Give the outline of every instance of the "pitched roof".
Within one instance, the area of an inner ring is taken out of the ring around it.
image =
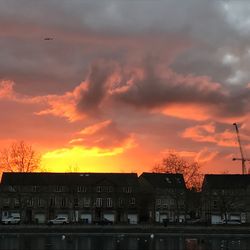
[[[250,185],[250,175],[232,174],[206,174],[204,178],[203,187],[210,188],[219,188],[217,189],[224,188],[245,188]]]
[[[66,173],[36,172],[29,173],[17,172],[4,172],[2,176],[1,184],[4,185],[92,185],[97,183],[101,184],[103,182],[109,182],[116,186],[132,186],[138,184],[137,173]]]
[[[143,172],[139,178],[143,178],[147,180],[153,187],[164,188],[168,187],[175,188],[186,188],[183,176],[182,174],[178,174],[160,173],[151,173]]]

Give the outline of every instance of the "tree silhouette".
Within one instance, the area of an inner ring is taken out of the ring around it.
[[[183,174],[183,175],[187,188],[192,189],[200,190],[203,178],[203,174],[201,174],[200,169],[200,165],[199,163],[194,161],[190,162],[186,160],[174,152],[169,152],[167,156],[163,158],[161,162],[153,167],[152,171],[158,173],[171,173],[175,174],[176,173]]]
[[[0,151],[0,167],[1,171],[16,172],[31,172],[39,169],[40,165],[40,156],[32,147],[32,146],[28,144],[23,141],[18,141],[13,143],[8,147]]]

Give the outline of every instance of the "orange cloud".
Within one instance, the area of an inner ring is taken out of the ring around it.
[[[64,117],[68,119],[68,121],[73,122],[80,120],[86,117],[83,113],[79,113],[76,109],[75,101],[76,97],[74,92],[72,93],[68,92],[61,96],[53,95],[44,96],[43,99],[44,103],[49,106],[49,108],[39,111],[34,114],[39,115],[51,115],[60,117]]]
[[[180,104],[176,103],[176,104],[167,105],[166,107],[158,109],[156,109],[152,112],[160,112],[165,115],[176,117],[181,119],[185,119],[197,121],[202,121],[207,120],[211,118],[211,107],[203,105],[191,104]]]
[[[209,162],[210,162],[218,155],[218,151],[212,151],[207,148],[203,148],[197,152],[195,151],[188,151],[168,150],[164,150],[161,154],[161,158],[164,158],[164,156],[169,154],[169,152],[172,152],[177,154],[181,157],[186,158],[184,159],[196,161],[202,164]]]
[[[236,145],[236,138],[235,133],[232,133],[234,132],[228,130],[228,129],[222,132],[216,132],[214,123],[211,123],[207,124],[199,125],[187,128],[182,134],[183,139],[184,138],[188,138],[194,141],[201,142],[207,142],[217,144],[218,146],[229,147],[235,147]]]
[[[14,86],[14,82],[8,80],[4,80],[0,82],[0,99],[12,99],[14,95],[13,86]]]
[[[110,125],[111,125],[112,121],[110,120],[106,120],[106,121],[95,124],[91,126],[89,126],[80,131],[79,134],[86,135],[92,135],[96,133],[106,127]]]
[[[133,134],[127,134],[123,132],[119,129],[115,123],[110,120],[105,120],[107,121],[100,122],[87,127],[86,127],[77,133],[77,138],[73,138],[70,142],[71,145],[79,145],[85,148],[98,148],[101,150],[111,150],[111,151],[115,148],[123,148],[123,151],[127,149],[135,146],[135,140]]]

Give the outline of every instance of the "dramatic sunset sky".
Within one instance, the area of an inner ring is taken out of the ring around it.
[[[198,160],[202,165],[202,171],[208,173],[220,173],[226,170],[232,173],[241,173],[241,162],[232,162],[232,157],[239,157],[239,150],[233,123],[238,122],[246,156],[250,149],[250,3],[244,0],[73,0],[0,0],[0,147],[2,148],[17,140],[23,140],[31,145],[42,154],[42,165],[50,171],[67,171],[70,167],[77,167],[79,171],[136,172],[148,171],[170,150],[174,150],[187,159]],[[54,40],[45,40],[48,36]]]

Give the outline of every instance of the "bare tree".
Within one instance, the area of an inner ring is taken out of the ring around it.
[[[66,172],[71,172],[72,173],[76,172],[80,172],[80,169],[77,163],[70,163],[67,168]]]
[[[33,149],[31,145],[28,144],[23,141],[17,141],[12,144],[8,147],[0,151],[0,167],[1,171],[18,172],[31,172],[39,169],[40,165],[40,155]]]
[[[169,152],[167,156],[163,158],[161,162],[153,167],[152,171],[154,172],[163,173],[176,173],[183,174],[187,188],[192,189],[200,190],[203,178],[203,173],[202,175],[200,171],[200,167],[199,163],[194,161],[190,162],[179,156],[177,153],[173,152]]]

